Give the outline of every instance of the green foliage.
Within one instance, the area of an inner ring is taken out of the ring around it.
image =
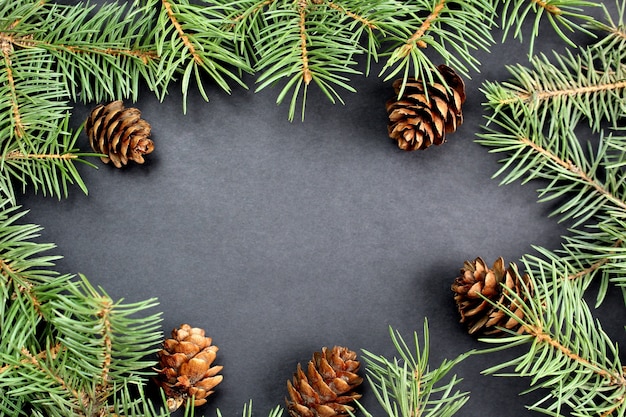
[[[428,77],[434,66],[428,52],[430,47],[437,52],[438,58],[465,76],[469,76],[469,69],[478,70],[479,61],[473,54],[478,50],[487,51],[493,42],[491,32],[495,10],[492,0],[444,0],[436,1],[423,0],[410,3],[411,7],[406,15],[412,18],[395,23],[394,29],[384,32],[384,44],[387,50],[382,54],[389,57],[380,75],[388,72],[384,80],[389,80],[399,75],[406,81],[409,77],[420,79]]]
[[[454,375],[444,382],[451,369],[473,352],[469,352],[451,361],[445,360],[436,369],[431,369],[429,364],[430,344],[427,322],[425,320],[423,334],[423,343],[420,348],[418,334],[414,332],[414,347],[409,347],[398,332],[390,331],[392,342],[399,356],[398,358],[388,359],[365,350],[363,356],[366,366],[368,380],[375,395],[387,416],[392,417],[417,417],[421,416],[438,417],[448,417],[456,413],[469,398],[468,393],[454,391],[455,385],[461,381]],[[358,405],[366,417],[373,417],[361,404]]]
[[[522,334],[512,334],[506,338],[484,340],[501,346],[484,352],[490,352],[530,343],[529,350],[507,362],[488,368],[485,373],[511,377],[515,376],[528,377],[531,384],[531,390],[540,389],[548,390],[548,394],[528,408],[550,415],[594,416],[623,415],[626,411],[626,379],[619,357],[618,348],[602,330],[600,323],[594,319],[584,297],[586,285],[584,280],[572,279],[572,274],[578,271],[569,269],[569,265],[558,255],[544,250],[541,257],[525,256],[524,264],[534,291],[525,288],[526,302],[511,290],[505,289],[506,297],[522,307],[525,316],[519,320],[526,332]]]
[[[161,10],[158,16],[156,36],[156,52],[159,62],[156,74],[158,84],[167,85],[178,74],[182,74],[181,85],[183,96],[183,106],[186,110],[186,99],[190,81],[193,77],[202,96],[208,101],[208,96],[203,85],[202,74],[206,74],[214,82],[225,91],[230,92],[229,80],[245,87],[236,70],[250,72],[251,70],[247,61],[236,52],[235,35],[227,21],[227,15],[232,14],[232,7],[227,4],[221,4],[216,7],[214,2],[203,0],[203,4],[191,4],[186,0],[165,0],[158,2],[162,4]],[[147,7],[154,11],[157,7],[157,0],[152,0]],[[160,95],[162,99],[165,89]]]
[[[146,7],[121,6],[113,3],[104,5],[97,9],[93,6],[67,6],[31,1],[32,13],[17,23],[11,32],[15,46],[31,50],[39,57],[54,62],[56,72],[61,75],[65,90],[73,101],[80,100],[85,102],[121,99],[131,97],[136,100],[141,79],[152,80],[153,75],[157,70],[157,56],[149,36],[154,16],[153,9]]]
[[[166,415],[155,411],[143,393],[143,384],[148,368],[156,363],[145,356],[156,352],[156,345],[162,338],[159,328],[160,314],[146,314],[146,310],[156,307],[155,299],[132,303],[114,302],[103,290],[94,288],[83,276],[61,275],[53,271],[56,256],[46,255],[54,245],[33,242],[41,227],[29,224],[19,224],[24,214],[16,209],[3,207],[0,213],[0,369],[0,411],[7,416],[35,415],[50,416],[84,416],[117,414],[136,415],[138,410],[142,410],[142,415]]]
[[[596,25],[605,35],[594,44],[581,50],[576,56],[570,53],[555,56],[556,65],[544,57],[533,59],[531,68],[511,67],[512,80],[502,83],[485,83],[484,88],[488,106],[493,112],[478,142],[490,147],[490,152],[504,153],[503,166],[495,175],[503,176],[502,183],[543,179],[545,185],[539,189],[540,201],[549,201],[557,206],[553,214],[571,222],[572,235],[566,237],[561,254],[572,266],[589,273],[580,273],[589,278],[599,273],[603,281],[598,302],[605,296],[609,279],[623,287],[625,282],[621,275],[623,243],[626,237],[622,232],[626,209],[626,193],[624,165],[626,165],[626,139],[619,124],[626,114],[626,86],[624,82],[626,54],[621,46],[626,33],[624,23],[624,6],[622,1],[617,22]],[[597,137],[586,140],[580,137],[581,130],[576,127],[587,122]]]
[[[616,20],[607,15],[606,23],[595,22],[589,27],[599,32],[600,38],[590,46],[573,53],[555,54],[552,60],[544,56],[533,58],[530,67],[517,66],[509,68],[512,78],[506,82],[488,82],[483,87],[491,113],[484,131],[477,141],[503,155],[502,166],[495,176],[503,176],[502,182],[543,180],[539,191],[540,201],[549,201],[556,207],[554,214],[570,223],[570,232],[557,252],[537,246],[536,255],[524,255],[523,262],[533,286],[525,289],[528,302],[505,288],[509,302],[522,306],[524,317],[520,318],[507,311],[508,315],[521,322],[524,334],[510,334],[508,338],[484,340],[499,346],[486,352],[529,344],[528,350],[507,362],[490,368],[485,372],[508,376],[530,377],[531,390],[544,389],[549,394],[529,408],[551,415],[604,416],[625,414],[626,375],[619,358],[618,347],[602,330],[600,322],[594,318],[586,300],[586,293],[593,279],[600,279],[597,304],[601,303],[613,284],[625,291],[626,282],[624,278],[626,246],[626,189],[624,184],[626,160],[626,137],[621,126],[626,115],[626,85],[624,81],[626,27],[623,20],[626,2],[620,1]]]
[[[235,24],[235,31],[242,40],[240,51],[256,60],[256,70],[260,72],[257,91],[280,82],[284,82],[276,102],[281,103],[286,97],[290,97],[289,118],[293,120],[298,100],[302,100],[302,116],[304,117],[306,94],[310,81],[314,82],[332,102],[343,100],[335,88],[340,87],[349,91],[355,91],[349,84],[348,75],[358,74],[356,56],[368,53],[368,60],[377,53],[379,43],[376,33],[382,25],[387,25],[397,17],[404,14],[406,7],[394,1],[378,0],[367,2],[360,0],[350,0],[338,2],[304,0],[300,1],[286,0],[248,0],[236,2],[240,12],[232,17]]]
[[[502,10],[502,24],[505,39],[512,31],[513,37],[522,40],[524,24],[528,19],[532,19],[532,23],[529,44],[529,55],[533,57],[534,43],[539,34],[541,23],[547,19],[555,33],[575,48],[575,43],[570,40],[568,35],[577,32],[583,32],[590,33],[584,23],[593,23],[594,19],[585,13],[584,7],[596,7],[601,5],[596,1],[573,0],[501,0]]]
[[[499,12],[505,38],[512,31],[514,36],[521,39],[523,26],[529,19],[533,19],[530,46],[531,54],[534,40],[539,34],[539,25],[547,19],[557,35],[571,42],[568,35],[575,31],[588,31],[582,24],[595,21],[585,13],[584,7],[598,6],[595,2],[571,0],[506,0],[421,0],[417,1],[381,0],[366,2],[362,0],[329,1],[325,0],[238,0],[233,6],[240,10],[231,16],[239,40],[239,53],[255,64],[255,68],[259,73],[257,91],[279,84],[278,104],[289,100],[289,120],[294,118],[299,103],[304,118],[307,91],[312,82],[320,88],[332,103],[343,102],[338,88],[354,93],[349,77],[360,74],[357,57],[364,55],[367,74],[372,63],[380,58],[387,59],[379,75],[386,81],[400,76],[405,82],[409,77],[430,79],[433,68],[442,60],[463,75],[470,76],[470,70],[478,70],[480,63],[476,55],[479,50],[488,51],[493,42],[492,33]]]
[[[67,184],[75,183],[87,193],[75,164],[95,154],[78,151],[74,145],[81,130],[69,129],[70,101],[97,102],[125,99],[137,100],[141,85],[145,85],[163,99],[170,85],[180,75],[185,105],[191,77],[195,77],[201,94],[209,100],[201,81],[204,74],[225,90],[229,91],[227,80],[243,85],[237,71],[251,71],[246,61],[235,54],[234,32],[230,29],[225,16],[231,12],[227,5],[208,7],[191,5],[185,1],[135,1],[122,6],[113,2],[97,7],[86,4],[63,5],[35,0],[0,0],[0,196],[17,205],[14,183],[61,198],[67,194]]]

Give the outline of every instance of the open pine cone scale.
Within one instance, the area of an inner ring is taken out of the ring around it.
[[[315,352],[312,359],[308,364],[306,373],[299,363],[292,381],[287,382],[288,393],[289,397],[286,401],[289,412],[292,417],[333,417],[346,416],[355,409],[349,404],[362,396],[354,391],[364,380],[357,374],[360,364],[356,357],[356,353],[345,348],[336,346],[332,349],[323,348],[321,352]]]
[[[515,299],[511,299],[508,293],[513,293],[523,301],[526,301],[528,294],[532,294],[532,286],[528,274],[520,275],[513,263],[507,268],[502,257],[497,260],[490,269],[480,257],[472,261],[465,262],[460,275],[455,280],[451,288],[455,294],[454,299],[461,317],[460,322],[466,324],[470,334],[494,335],[502,334],[502,328],[519,333],[523,332],[524,328],[519,322],[524,316],[524,310]],[[505,310],[511,311],[515,317],[510,317]],[[505,286],[508,291],[504,290]]]
[[[432,82],[426,83],[420,79],[409,78],[408,80],[396,79],[392,85],[396,95],[385,104],[389,120],[388,129],[389,137],[396,141],[399,148],[406,151],[421,150],[426,149],[433,145],[439,145],[445,142],[447,133],[452,133],[463,123],[462,106],[466,98],[464,81],[449,67],[445,65],[440,65],[433,71]]]

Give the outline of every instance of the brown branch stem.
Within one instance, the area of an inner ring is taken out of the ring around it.
[[[626,378],[621,371],[617,374],[605,369],[598,365],[593,363],[574,352],[562,344],[557,340],[553,339],[548,333],[544,332],[543,328],[539,325],[532,326],[524,325],[524,329],[526,333],[532,336],[540,343],[544,343],[555,349],[570,359],[587,367],[593,370],[594,373],[608,380],[611,385],[626,386]]]
[[[609,261],[609,257],[604,257],[593,264],[587,268],[577,272],[578,273],[571,274],[566,277],[567,280],[574,280],[586,275],[593,273],[604,265]],[[621,239],[618,239],[612,246],[613,249],[619,246],[623,243]]]
[[[84,404],[85,396],[75,389],[69,386],[63,378],[49,369],[41,366],[39,362],[47,356],[47,352],[41,352],[37,355],[33,355],[24,347],[21,352],[27,358],[22,361],[23,364],[29,363],[35,366],[38,370],[47,375],[57,382],[62,389],[69,393],[77,400],[78,404]],[[59,346],[53,353],[53,359],[56,358],[56,355],[60,349],[60,345],[56,345]]]
[[[577,176],[586,184],[607,200],[613,203],[617,207],[626,212],[626,203],[612,194],[600,184],[593,179],[570,161],[565,161],[546,149],[538,145],[528,138],[522,137],[518,139],[524,144],[552,161],[558,165],[566,169]]]
[[[233,20],[234,23],[238,22],[246,17],[246,16],[255,14],[260,10],[267,6],[268,6],[276,1],[277,0],[266,0],[262,2],[261,2],[251,9],[247,9],[250,11],[247,11],[235,17]]]
[[[167,13],[169,19],[173,25],[186,48],[190,51],[189,52],[198,65],[202,65],[202,59],[197,52],[193,44],[189,39],[188,35],[184,31],[180,22],[176,19],[175,14],[169,1],[167,0],[162,0],[162,3]]]
[[[400,52],[401,56],[407,56],[414,47],[414,45],[420,48],[426,48],[427,44],[423,41],[421,39],[424,35],[430,28],[432,24],[440,15],[445,6],[446,0],[440,0],[438,4],[434,8],[432,11],[426,18],[418,29],[407,41],[402,47]]]
[[[111,302],[108,298],[101,298],[102,304],[102,308],[97,315],[101,318],[103,326],[101,334],[104,342],[104,357],[102,365],[101,380],[100,385],[102,389],[107,385],[108,377],[110,370],[112,359],[112,350],[113,352],[111,336],[112,332],[110,318],[111,310],[113,306]]]
[[[376,25],[367,19],[355,13],[345,9],[332,1],[328,3],[328,7],[346,15],[347,16],[372,29],[377,29]]]
[[[298,0],[299,25],[300,39],[300,43],[302,67],[302,75],[304,82],[308,85],[312,79],[312,74],[309,67],[308,51],[307,47],[306,28],[306,16],[307,0]]]
[[[11,276],[17,275],[17,271],[16,271],[7,263],[2,259],[0,259],[0,266],[1,274],[7,278],[7,282],[2,284],[6,286],[9,282],[13,281],[13,285],[15,285],[16,290],[25,295],[29,298],[32,305],[39,315],[40,316],[44,316],[41,312],[41,303],[33,293],[32,290],[32,284],[26,280],[26,283],[17,283]]]
[[[531,2],[536,4],[540,7],[544,9],[549,13],[556,16],[562,14],[562,10],[556,6],[551,4],[546,4],[548,3],[542,0],[531,0]]]
[[[15,134],[18,138],[22,138],[25,134],[25,128],[21,119],[21,114],[17,98],[17,91],[13,71],[11,56],[13,49],[13,45],[10,41],[11,38],[3,34],[0,38],[0,46],[4,62],[5,69],[7,76],[7,82],[10,93],[11,106],[14,120],[14,128]]]
[[[55,44],[33,39],[32,35],[22,36],[17,37],[0,33],[0,43],[4,49],[4,45],[9,45],[20,48],[39,47],[54,50],[63,50],[78,54],[97,54],[113,56],[131,56],[139,59],[145,64],[152,60],[158,59],[159,57],[156,51],[145,51],[129,49],[107,48],[95,48],[62,44]]]
[[[42,159],[56,159],[69,160],[78,158],[78,156],[70,153],[66,154],[25,154],[19,151],[12,151],[5,156],[5,160]]]
[[[515,97],[505,100],[501,100],[500,104],[507,105],[515,102],[519,100],[526,103],[532,99],[538,99],[542,101],[557,97],[570,96],[574,96],[597,93],[612,90],[620,90],[626,88],[626,80],[622,80],[616,82],[599,84],[595,85],[558,90],[551,90],[553,91],[546,90],[538,91],[533,93],[529,92],[524,92],[515,94]]]
[[[40,352],[34,356],[29,353],[26,358],[19,362],[25,364],[31,362],[31,364],[33,360],[42,360],[47,356],[48,352],[44,350]],[[61,343],[57,343],[50,351],[52,359],[56,359],[58,354],[61,349]],[[15,365],[5,365],[0,368],[0,373],[5,372],[10,369]],[[21,352],[24,353],[24,351]]]

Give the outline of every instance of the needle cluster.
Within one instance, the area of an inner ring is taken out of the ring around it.
[[[626,48],[625,2],[619,1],[617,18],[607,15],[605,22],[588,26],[599,36],[592,44],[577,51],[533,58],[529,66],[510,67],[511,79],[506,82],[491,82],[484,85],[488,109],[492,112],[478,142],[503,155],[502,168],[495,174],[504,182],[540,180],[542,185],[539,191],[540,201],[550,201],[556,208],[553,214],[570,224],[570,232],[557,252],[538,247],[535,255],[526,255],[522,260],[534,289],[533,296],[527,289],[524,298],[508,290],[508,299],[525,310],[522,316],[507,312],[524,330],[523,334],[512,334],[504,339],[487,341],[499,344],[497,350],[525,344],[529,349],[511,361],[490,368],[486,372],[509,376],[525,376],[530,378],[532,389],[544,389],[548,394],[530,408],[551,415],[599,416],[622,415],[626,412],[626,376],[618,352],[618,346],[604,332],[587,301],[591,281],[600,280],[596,304],[600,304],[609,290],[624,291],[626,282],[624,278],[626,246],[626,138],[623,125],[626,115]]]
[[[48,254],[53,245],[35,242],[40,226],[21,223],[23,215],[16,207],[7,208],[6,201],[0,209],[0,371],[0,414],[7,416],[35,415],[40,416],[99,416],[103,415],[150,416],[160,415],[145,398],[143,388],[146,369],[155,363],[144,356],[153,352],[161,336],[159,329],[160,314],[147,314],[147,310],[156,306],[155,299],[129,304],[112,300],[103,290],[94,288],[84,276],[62,275],[53,271],[55,257]]]

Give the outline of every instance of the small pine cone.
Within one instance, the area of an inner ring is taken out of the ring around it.
[[[172,338],[164,340],[163,349],[157,353],[159,360],[160,369],[155,369],[158,375],[155,381],[164,391],[167,398],[167,405],[172,413],[189,398],[194,397],[194,406],[200,406],[207,402],[206,398],[215,391],[211,390],[222,381],[223,377],[217,374],[222,370],[223,366],[212,366],[218,347],[213,345],[211,337],[205,337],[205,331],[199,328],[194,328],[184,323],[181,327],[172,331]]]
[[[388,131],[390,138],[396,141],[400,149],[409,151],[426,149],[432,145],[439,145],[446,141],[446,133],[453,133],[463,122],[462,105],[466,98],[464,82],[451,68],[445,65],[441,65],[437,68],[449,89],[437,81],[437,76],[433,75],[434,82],[426,85],[422,80],[408,79],[401,97],[398,98],[403,82],[402,78],[395,80],[393,86],[395,93],[395,97],[387,101],[386,106],[389,117]]]
[[[105,155],[100,158],[105,163],[111,161],[118,169],[132,160],[141,165],[144,161],[143,155],[151,153],[154,149],[154,144],[150,137],[151,127],[149,123],[141,118],[141,112],[135,108],[125,108],[122,101],[115,101],[105,105],[99,105],[92,110],[85,124],[87,135],[91,146],[94,151]]]
[[[482,259],[478,257],[472,262],[466,261],[458,276],[451,287],[461,318],[460,322],[467,324],[469,334],[493,335],[502,334],[501,327],[514,332],[523,333],[525,328],[514,318],[507,315],[499,306],[511,311],[519,319],[524,319],[524,312],[517,302],[506,297],[507,291],[502,290],[504,285],[522,300],[527,302],[527,294],[532,292],[531,282],[527,274],[520,276],[515,265],[512,262],[506,270],[503,257],[498,258],[490,270]],[[487,299],[497,305],[492,305]]]
[[[346,416],[355,409],[347,404],[362,396],[353,391],[364,381],[357,373],[360,365],[356,353],[344,347],[335,346],[331,351],[325,347],[319,352],[315,352],[312,359],[308,364],[307,373],[304,372],[299,363],[292,381],[288,381],[287,385],[289,397],[286,401],[289,414],[293,417],[323,417]]]

